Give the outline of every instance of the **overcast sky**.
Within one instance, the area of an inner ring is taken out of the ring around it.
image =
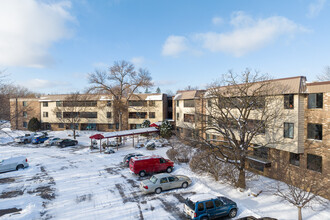
[[[0,0],[0,70],[5,70],[12,81],[25,86],[32,90],[44,93],[66,93],[85,89],[88,85],[86,75],[96,69],[105,70],[117,60],[125,60],[133,62],[136,66],[149,69],[156,85],[152,92],[159,86],[163,92],[170,90],[175,91],[190,85],[202,88],[230,70],[241,72],[248,68],[272,75],[275,78],[279,78],[303,75],[310,81],[316,80],[316,75],[321,74],[325,66],[330,65],[330,0],[275,0],[271,1],[259,0],[148,0],[108,0],[98,1],[78,0],[66,1],[44,0]]]

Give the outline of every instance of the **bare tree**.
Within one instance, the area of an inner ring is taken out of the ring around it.
[[[197,117],[202,124],[201,128],[195,127],[193,138],[185,139],[204,150],[209,150],[214,153],[215,158],[219,161],[229,163],[235,166],[239,174],[235,186],[242,188],[246,188],[246,164],[250,146],[260,147],[275,143],[276,139],[272,134],[278,129],[275,122],[282,114],[281,108],[273,108],[284,101],[275,95],[281,94],[279,90],[280,86],[274,85],[267,75],[260,75],[247,70],[239,75],[232,72],[223,76],[223,80],[219,83],[214,84],[209,87],[205,95],[205,101],[206,105],[205,112],[198,112]],[[222,139],[217,141],[211,140],[205,133],[217,134]],[[264,133],[267,127],[268,132]]]
[[[134,65],[126,61],[121,61],[113,63],[115,64],[110,67],[108,72],[102,71],[96,71],[93,73],[89,74],[89,82],[91,85],[88,91],[93,92],[99,93],[108,94],[112,96],[114,101],[114,118],[118,120],[119,126],[119,130],[123,130],[123,117],[127,111],[130,98],[141,88],[149,88],[153,86],[152,79],[148,70],[140,68],[138,71],[136,71]]]
[[[62,101],[59,105],[54,108],[53,112],[56,116],[57,121],[73,131],[73,136],[75,140],[76,138],[76,130],[78,130],[79,123],[80,123],[82,118],[86,118],[91,117],[87,114],[94,114],[89,112],[85,112],[86,108],[92,106],[93,106],[93,101],[88,100],[88,95],[83,94],[79,94],[79,92],[76,92],[71,94]],[[95,100],[94,103],[96,103]]]
[[[323,75],[320,75],[317,77],[319,81],[330,81],[330,66],[326,66],[324,69]]]
[[[198,90],[198,86],[193,86],[189,85],[184,88],[185,91]]]
[[[283,174],[286,178],[285,183],[279,181],[275,184],[269,187],[273,192],[273,194],[292,204],[293,205],[298,208],[298,220],[302,220],[302,209],[308,207],[312,208],[318,205],[325,208],[329,201],[319,196],[328,192],[330,185],[325,179],[321,180],[316,172],[308,172],[307,170],[299,168],[293,169],[287,165],[286,169],[282,169],[284,173]]]

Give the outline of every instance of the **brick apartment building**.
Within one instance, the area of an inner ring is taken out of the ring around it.
[[[277,119],[274,123],[277,129],[265,129],[264,134],[260,135],[256,138],[255,142],[259,144],[256,148],[252,147],[248,159],[247,168],[255,172],[268,177],[285,181],[286,177],[283,171],[289,169],[296,173],[301,170],[311,176],[315,176],[320,180],[320,184],[326,184],[330,187],[330,123],[330,82],[307,83],[305,77],[292,77],[273,81],[279,87],[285,87],[285,92],[277,94],[275,98],[276,103],[273,108],[281,108],[282,113],[282,117]],[[175,97],[173,105],[176,129],[179,134],[185,136],[192,136],[194,131],[203,132],[204,138],[210,141],[223,141],[221,135],[215,131],[209,130],[204,131],[207,126],[206,120],[201,120],[197,115],[206,115],[211,112],[207,110],[212,104],[206,95],[209,91],[199,90],[193,91],[179,91]],[[265,146],[259,145],[267,142],[267,137],[272,137],[280,142]],[[323,197],[330,198],[330,191],[328,193]]]
[[[25,99],[21,98],[15,99],[10,99],[11,109],[11,115],[18,115],[11,120],[12,129],[26,130],[28,122],[32,117],[36,117],[41,121],[42,129],[51,130],[62,130],[69,129],[68,124],[65,119],[68,115],[79,112],[79,122],[75,125],[78,130],[88,130],[111,131],[118,130],[119,126],[118,121],[114,113],[114,105],[111,97],[104,95],[80,95],[78,100],[70,101],[71,95],[49,95],[38,98]],[[171,112],[168,111],[168,98],[166,94],[135,94],[129,101],[128,111],[123,116],[123,129],[132,129],[141,127],[144,120],[148,119],[152,123],[162,121],[171,117]]]

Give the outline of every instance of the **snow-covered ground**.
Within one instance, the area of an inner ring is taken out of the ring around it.
[[[96,133],[81,131],[78,139],[80,145],[61,149],[56,147],[44,147],[40,145],[20,145],[13,143],[11,138],[6,135],[0,133],[0,159],[13,156],[24,155],[28,158],[30,167],[23,170],[0,174],[0,214],[9,213],[0,217],[4,219],[95,219],[99,220],[104,219],[184,219],[183,208],[183,201],[190,195],[202,193],[209,193],[225,196],[238,203],[239,210],[237,218],[252,215],[258,217],[266,216],[281,219],[297,219],[297,209],[288,203],[283,201],[267,192],[265,185],[274,180],[263,177],[249,184],[251,189],[241,192],[231,186],[217,182],[207,176],[198,175],[192,172],[187,164],[176,164],[173,173],[188,175],[194,183],[186,189],[179,189],[163,192],[158,195],[142,195],[138,188],[141,178],[130,173],[128,168],[122,166],[121,163],[125,155],[132,152],[140,152],[145,155],[157,154],[166,157],[167,147],[157,149],[153,151],[149,151],[143,148],[139,149],[134,149],[129,141],[114,154],[101,154],[97,152],[91,153],[88,147],[90,143],[89,136]],[[330,219],[330,210],[322,209],[317,210],[303,209],[303,219]],[[60,132],[50,132],[51,135],[63,138],[68,138],[69,130]],[[13,132],[8,129],[5,131],[13,137],[24,134],[21,130]],[[264,190],[258,197],[249,196],[252,191]]]

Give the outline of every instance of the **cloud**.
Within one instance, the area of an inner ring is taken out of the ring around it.
[[[188,50],[187,43],[187,38],[182,36],[176,36],[172,35],[167,38],[163,46],[162,55],[165,56],[171,56],[175,57],[179,55],[181,53],[187,50]]]
[[[215,25],[221,25],[225,22],[224,21],[221,17],[213,17],[212,19],[212,23]]]
[[[204,48],[213,52],[223,52],[231,54],[237,57],[242,56],[250,52],[261,48],[270,43],[280,36],[285,36],[292,35],[298,32],[307,31],[305,28],[284,17],[278,16],[269,17],[264,19],[253,19],[251,16],[247,15],[243,12],[237,12],[232,15],[230,24],[235,28],[231,32],[223,33],[217,33],[213,32],[201,33],[195,35],[196,39],[202,42]]]
[[[36,78],[36,79],[29,80],[23,83],[20,83],[21,85],[26,87],[34,91],[34,90],[51,89],[49,88],[68,86],[70,85],[70,83],[61,81],[53,81],[41,79]]]
[[[68,11],[71,7],[71,3],[68,1],[64,1],[53,3],[43,3],[42,1],[32,0],[1,0],[0,15],[0,65],[9,66],[42,67],[49,65],[53,62],[52,58],[48,51],[55,41],[56,42],[62,39],[70,37],[72,35],[72,31],[66,23],[75,21]]]
[[[311,3],[308,7],[308,11],[307,16],[310,17],[316,17],[321,11],[324,7],[326,2],[326,0],[315,0],[315,1]]]
[[[131,60],[131,61],[134,65],[139,67],[145,62],[145,58],[141,56],[139,57],[133,57]]]

